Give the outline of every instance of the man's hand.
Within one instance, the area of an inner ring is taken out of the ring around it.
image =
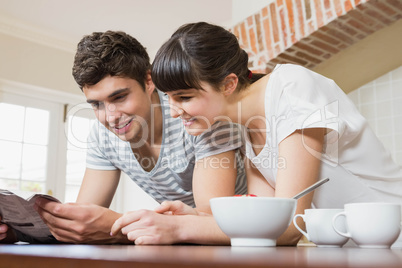
[[[206,213],[197,211],[196,209],[189,206],[180,201],[165,201],[153,210],[139,210],[126,213],[113,224],[110,234],[113,236],[117,234],[121,234],[126,235],[129,240],[134,241],[136,245],[147,244],[172,244],[186,241],[186,236],[197,236],[197,234],[189,234],[195,231],[185,232],[184,227],[191,224],[190,229],[198,225],[194,223],[200,221],[199,216],[210,215]],[[205,232],[201,231],[200,237],[202,237]],[[186,218],[189,214],[192,218]]]
[[[129,243],[128,239],[125,236],[121,235],[114,237],[110,237],[110,230],[113,224],[113,223],[122,215],[107,208],[92,204],[70,203],[63,204],[51,201],[44,198],[38,198],[35,204],[35,208],[43,220],[48,226],[51,232],[56,239],[62,242],[73,243],[98,244],[123,243]]]
[[[147,244],[172,244],[180,242],[180,231],[178,217],[182,216],[168,215],[161,214],[151,210],[138,210],[126,213],[113,224],[110,234],[113,236],[120,233],[127,236],[128,240],[134,241],[136,245]]]

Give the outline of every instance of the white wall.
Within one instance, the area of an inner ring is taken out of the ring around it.
[[[233,0],[232,5],[232,26],[242,21],[251,15],[259,11],[264,7],[269,5],[270,3],[276,1],[274,0],[251,0],[247,1],[243,0]]]
[[[391,153],[394,160],[400,165],[402,165],[402,65],[400,67],[349,93],[348,95],[356,105],[360,111],[367,119],[370,125],[384,145]]]
[[[125,174],[123,172],[121,178],[118,188],[116,192],[116,196],[120,196],[120,198],[114,198],[111,208],[117,211],[122,213],[139,209],[149,209],[153,210],[159,203],[146,193]]]
[[[72,68],[74,56],[74,52],[69,52],[19,38],[10,35],[4,34],[0,32],[0,79],[30,85],[77,95],[83,95],[72,77]]]

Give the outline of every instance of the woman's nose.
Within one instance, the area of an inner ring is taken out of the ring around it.
[[[172,118],[176,118],[182,116],[184,112],[183,109],[180,108],[175,105],[172,105],[171,103],[170,108],[170,113]]]

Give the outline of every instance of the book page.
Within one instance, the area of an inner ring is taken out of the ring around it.
[[[56,202],[61,202],[53,197],[48,195],[42,194],[35,194],[30,197],[26,199],[7,190],[0,189],[0,208],[1,222],[5,223],[12,228],[21,232],[27,235],[35,238],[39,240],[46,239],[52,236],[46,224],[42,220],[38,213],[34,208],[35,200],[39,197],[43,197]]]

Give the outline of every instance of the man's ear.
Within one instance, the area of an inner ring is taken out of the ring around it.
[[[154,91],[155,90],[155,86],[152,80],[151,73],[151,71],[149,70],[146,75],[145,82],[145,91],[151,95]]]
[[[233,73],[232,73],[225,77],[225,78],[223,82],[223,93],[225,96],[229,96],[230,95],[236,90],[238,83],[238,76]]]

